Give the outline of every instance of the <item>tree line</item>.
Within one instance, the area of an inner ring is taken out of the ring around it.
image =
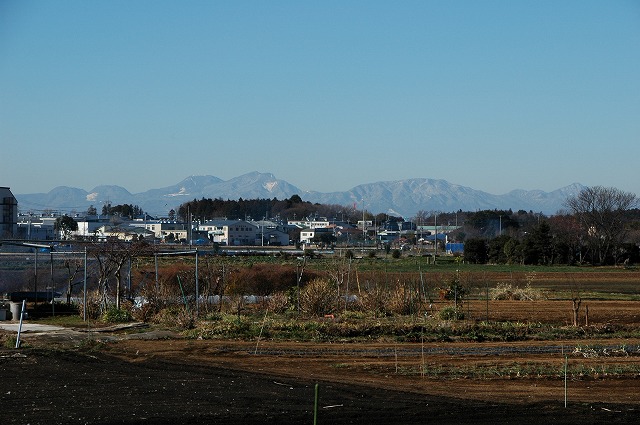
[[[224,200],[220,198],[213,199],[209,198],[195,199],[180,205],[176,213],[179,220],[186,221],[190,220],[205,221],[219,218],[236,219],[247,219],[260,220],[264,219],[301,220],[310,217],[325,217],[332,219],[351,221],[357,214],[356,208],[350,208],[338,205],[321,204],[304,201],[298,195],[294,195],[285,200],[271,199],[252,199]]]
[[[568,197],[565,204],[568,209],[548,217],[540,213],[501,211],[482,211],[470,214],[463,228],[465,246],[464,251],[465,262],[478,263],[542,265],[566,264],[570,265],[581,264],[604,265],[632,264],[640,261],[640,211],[637,207],[637,195],[612,188],[598,186],[587,188],[573,196]]]

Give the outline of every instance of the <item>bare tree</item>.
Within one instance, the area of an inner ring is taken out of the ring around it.
[[[150,255],[153,253],[152,247],[147,243],[142,240],[138,241],[129,242],[118,242],[118,249],[111,252],[112,260],[115,265],[114,274],[116,278],[116,309],[120,309],[122,294],[122,273],[124,266],[128,263],[130,264],[132,259],[139,256]]]
[[[577,327],[578,326],[579,318],[579,311],[581,306],[582,300],[579,296],[575,296],[571,298],[572,302],[572,310],[573,326]]]
[[[99,307],[101,311],[106,311],[108,307],[108,293],[109,287],[108,283],[114,271],[115,265],[110,254],[115,249],[113,243],[109,242],[95,244],[89,252],[96,261],[97,268]]]
[[[576,216],[591,245],[594,257],[602,264],[612,255],[614,263],[617,263],[617,248],[623,241],[627,232],[625,216],[626,211],[636,206],[637,199],[635,194],[608,187],[596,186],[590,188],[586,188],[576,195],[568,198],[566,204]]]
[[[348,290],[349,292],[349,274],[350,276],[352,258],[340,257],[334,260],[332,266],[328,269],[328,273],[331,278],[336,284],[337,294],[339,298],[341,295],[341,291],[344,291],[344,308],[346,311],[349,297]],[[346,285],[345,282],[345,276],[346,278]]]
[[[431,224],[435,225],[441,220],[437,217],[443,212],[434,210],[429,211],[425,210],[421,210],[416,213],[416,215],[411,219],[416,223],[421,226],[428,225],[426,224],[432,225]]]
[[[116,280],[115,309],[119,310],[121,306],[122,290],[122,271],[124,266],[131,257],[131,249],[130,245],[125,245],[118,250],[114,250],[111,254],[112,256],[112,261],[114,265],[114,273]]]
[[[116,281],[114,300],[115,299],[116,308],[119,309],[122,296],[122,273],[124,266],[129,260],[138,255],[150,254],[151,251],[147,243],[141,242],[128,242],[117,240],[110,240],[105,242],[95,244],[90,251],[98,266],[98,286],[100,294],[100,304],[103,311],[107,311],[109,300],[109,281],[113,275]]]
[[[67,304],[70,305],[71,303],[71,298],[74,282],[79,272],[83,270],[85,266],[82,258],[72,257],[74,258],[65,259],[64,264],[67,271],[67,294],[66,292]]]

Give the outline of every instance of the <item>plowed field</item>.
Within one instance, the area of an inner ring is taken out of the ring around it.
[[[194,340],[155,331],[129,334],[64,331],[53,334],[23,335],[27,348],[0,350],[0,363],[4,385],[0,395],[4,424],[91,423],[157,423],[290,424],[313,423],[315,387],[318,383],[317,423],[334,424],[380,423],[385,424],[428,423],[443,424],[548,423],[561,424],[607,423],[635,423],[640,415],[640,338],[615,338],[497,343],[454,342],[406,343],[312,343],[269,341]],[[503,301],[489,303],[490,319],[569,323],[571,315],[570,301]],[[637,327],[640,302],[589,301],[591,326],[613,324]],[[478,300],[467,307],[481,318],[487,304]]]

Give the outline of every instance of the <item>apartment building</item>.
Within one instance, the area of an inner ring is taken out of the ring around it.
[[[8,187],[0,187],[0,238],[13,238],[17,233],[17,218],[18,214],[17,201],[16,199]]]

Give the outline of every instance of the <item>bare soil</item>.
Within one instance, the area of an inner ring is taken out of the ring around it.
[[[469,317],[481,320],[489,319],[491,321],[518,321],[524,323],[547,323],[562,326],[571,325],[573,321],[572,300],[555,300],[513,301],[507,300],[499,301],[471,300],[464,304],[463,311],[470,312]],[[580,324],[585,325],[585,313],[588,308],[588,325],[640,325],[640,301],[600,300],[583,300],[580,305],[579,316]]]
[[[73,423],[114,424],[138,423],[179,424],[290,424],[313,423],[316,383],[318,387],[317,424],[379,424],[433,423],[519,424],[536,423],[571,424],[598,423],[635,423],[640,415],[640,375],[636,372],[610,373],[614,369],[640,371],[640,339],[619,339],[493,343],[311,343],[266,341],[193,340],[165,330],[124,331],[112,328],[100,333],[72,330],[43,334],[24,334],[25,349],[0,348],[0,367],[4,383],[0,396],[3,424],[66,424]],[[494,321],[498,316],[528,320],[553,317],[569,317],[570,305],[539,302],[534,308],[530,302],[503,302],[490,305]],[[638,302],[604,302],[592,306],[593,320],[637,326]],[[562,373],[566,357],[570,370],[584,370],[568,376],[565,408],[565,383]],[[600,347],[599,355],[587,356],[583,347]],[[555,373],[532,374],[536,367]],[[618,347],[626,347],[622,353],[615,352]],[[481,310],[481,304],[469,308]]]

